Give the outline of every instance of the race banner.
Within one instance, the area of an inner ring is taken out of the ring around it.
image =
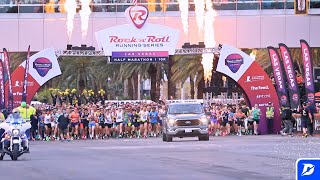
[[[61,70],[57,60],[57,58],[53,49],[46,49],[33,55],[29,58],[29,62],[28,64],[29,68],[29,72],[28,72],[26,84],[27,84],[26,102],[29,104],[34,96],[41,86],[51,79],[57,76],[61,75]],[[25,76],[26,66],[26,60],[20,64],[20,66],[12,73],[13,91],[14,107],[20,106],[22,100],[24,80]]]
[[[277,51],[274,47],[269,46],[267,49],[268,49],[270,60],[271,60],[271,64],[273,68],[273,72],[275,84],[279,100],[280,100],[280,105],[282,106],[289,107],[289,101],[288,94],[286,86],[286,82],[285,82],[283,73],[280,61],[280,57]]]
[[[297,109],[300,104],[300,94],[299,89],[297,83],[295,70],[293,64],[291,53],[287,46],[284,44],[280,43],[279,46],[282,58],[282,60],[286,74],[288,87],[289,91],[289,97],[291,97],[290,101],[290,105],[291,109]]]
[[[315,99],[314,95],[315,91],[314,83],[313,70],[313,60],[311,54],[311,50],[309,44],[304,40],[300,40],[302,58],[304,66],[304,79],[305,89],[307,97],[307,100],[312,104],[314,104]]]
[[[4,72],[3,62],[2,60],[3,54],[1,54],[0,59],[0,109],[5,109],[5,87],[4,89],[5,85]]]
[[[308,0],[294,0],[294,10],[296,15],[304,15],[308,14]]]
[[[27,57],[25,63],[25,68],[24,79],[23,84],[22,97],[22,101],[26,102],[27,92],[27,82],[29,71],[29,67],[30,51],[30,47],[29,45],[28,50]]]
[[[245,93],[246,97],[247,105],[253,107],[256,103],[261,110],[261,120],[259,124],[259,130],[258,130],[261,134],[265,134],[268,132],[266,118],[266,110],[269,102],[273,103],[274,108],[275,112],[274,123],[274,134],[280,131],[281,122],[279,108],[280,110],[280,105],[278,99],[277,93],[273,85],[271,80],[268,75],[260,65],[253,59],[249,55],[238,49],[228,45],[223,44],[220,53],[220,55],[216,70],[216,71],[221,73],[227,76],[236,81],[238,85],[242,88]]]
[[[114,63],[133,62],[168,62],[169,58],[169,55],[167,51],[143,52],[135,51],[137,52],[112,52],[112,56],[110,60],[110,62]]]
[[[121,56],[114,57],[115,53],[130,53],[134,52],[147,54],[150,52],[166,52],[170,55],[174,55],[177,45],[179,38],[179,31],[175,29],[165,26],[157,24],[152,24],[147,22],[149,14],[148,8],[142,5],[135,5],[127,8],[125,12],[125,16],[129,24],[124,24],[116,26],[101,30],[95,33],[96,38],[99,49],[103,50],[105,56],[112,56],[110,62],[130,62],[131,59],[134,62],[165,62],[168,60],[168,56],[148,56],[141,57],[139,56],[135,57],[131,56],[129,57],[125,56],[119,57]]]
[[[13,96],[12,83],[10,69],[10,58],[8,53],[6,49],[4,47],[3,51],[4,55],[3,53],[4,60],[3,62],[6,76],[7,76],[8,87],[5,89],[8,89],[8,96],[7,94],[8,99],[7,101],[8,103],[7,108],[10,112],[13,108]]]

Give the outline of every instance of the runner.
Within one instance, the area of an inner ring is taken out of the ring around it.
[[[79,127],[80,119],[80,115],[77,108],[74,108],[73,112],[71,113],[69,119],[70,117],[71,122],[72,134],[73,139],[72,137],[71,140],[74,139],[79,139],[78,135]]]

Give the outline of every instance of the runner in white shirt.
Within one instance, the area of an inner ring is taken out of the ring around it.
[[[118,107],[120,108],[116,111],[116,121],[117,131],[119,134],[118,133],[118,138],[122,138],[123,132],[123,125],[122,121],[123,123],[123,119],[124,113],[122,107]]]
[[[112,135],[111,134],[113,127],[112,115],[110,111],[110,108],[108,108],[106,109],[105,118],[105,126],[107,139],[110,139],[108,138]]]
[[[142,110],[141,110],[139,114],[140,116],[141,123],[140,128],[140,132],[141,130],[143,135],[146,139],[147,138],[148,130],[148,120],[149,112],[148,112],[146,107],[144,106]]]
[[[48,141],[51,134],[51,128],[52,130],[51,124],[52,116],[50,110],[47,110],[45,115],[44,116],[45,132],[46,135],[45,136],[46,140]]]

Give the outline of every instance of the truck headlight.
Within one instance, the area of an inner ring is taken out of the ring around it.
[[[169,122],[169,125],[173,126],[175,124],[175,120],[173,119],[169,119],[168,124]]]
[[[12,134],[15,136],[19,135],[20,131],[18,129],[14,129],[13,131],[12,129]]]
[[[202,117],[200,120],[202,124],[206,124],[204,125],[208,124],[208,119],[206,117]]]

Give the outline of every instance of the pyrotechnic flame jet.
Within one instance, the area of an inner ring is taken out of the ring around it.
[[[91,10],[90,6],[91,0],[80,0],[81,4],[81,9],[79,13],[80,13],[81,21],[81,26],[82,38],[85,39],[87,35],[88,30],[89,18],[90,15],[92,11]]]
[[[183,26],[184,33],[187,34],[188,32],[188,27],[189,29],[188,22],[188,16],[189,8],[189,4],[188,0],[178,0],[179,4],[179,6],[181,17],[182,22]]]
[[[73,23],[74,17],[76,13],[77,4],[75,0],[66,0],[66,2],[64,6],[67,13],[67,23],[66,21],[67,27],[67,33],[70,41],[72,35],[73,29]]]
[[[198,28],[198,32],[201,33],[203,29],[204,23],[205,6],[205,1],[203,0],[194,0],[195,8],[196,19]]]
[[[207,10],[205,14],[204,41],[206,49],[207,48],[214,48],[216,43],[215,40],[214,27],[213,27],[216,14],[216,13],[212,6],[212,1],[210,0],[206,0],[206,10]],[[202,62],[204,70],[204,77],[206,82],[210,82],[212,74],[212,71],[214,54],[203,54],[202,57]]]

